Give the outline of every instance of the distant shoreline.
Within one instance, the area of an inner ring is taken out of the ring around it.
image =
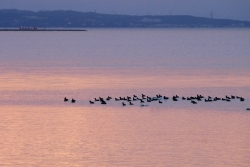
[[[36,27],[41,31],[44,27],[49,28],[49,27],[57,29],[64,28],[73,29],[84,28],[82,29],[91,28],[250,28],[250,21],[245,21],[226,19],[217,19],[212,17],[208,18],[204,17],[198,17],[186,15],[143,15],[141,16],[133,15],[104,14],[92,12],[80,12],[64,10],[46,11],[39,11],[37,12],[21,10],[11,9],[0,9],[0,27],[8,29],[12,27],[15,28],[23,27],[25,28]]]
[[[94,29],[233,29],[237,28],[244,29],[249,29],[250,27],[85,27],[83,28]],[[22,30],[13,28],[0,28],[0,31],[26,31],[30,32],[43,31],[88,31],[85,29],[81,29],[81,27],[79,27],[79,29],[73,27],[71,28],[64,27],[62,28],[49,28],[49,27],[46,29],[39,29],[35,30],[31,29]]]
[[[40,29],[34,30],[32,29],[28,30],[14,29],[10,29],[6,28],[4,29],[0,29],[0,31],[22,31],[27,32],[25,31],[31,32],[29,31],[33,32],[46,31],[87,31],[87,30],[73,29]]]

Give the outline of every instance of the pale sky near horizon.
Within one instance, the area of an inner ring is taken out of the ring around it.
[[[34,11],[49,10],[70,10],[86,12],[92,11],[96,11],[97,13],[114,14],[141,15],[169,15],[170,13],[173,15],[188,15],[206,17],[210,17],[210,13],[213,12],[214,18],[227,19],[245,20],[250,21],[250,0],[0,0],[0,9],[11,9],[30,10]]]

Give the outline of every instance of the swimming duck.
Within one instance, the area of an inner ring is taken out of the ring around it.
[[[65,96],[64,101],[64,102],[68,101],[68,100]]]
[[[212,100],[210,99],[205,99],[205,102],[212,102]]]
[[[103,100],[101,100],[101,104],[108,104]]]
[[[168,100],[170,98],[165,96],[164,97],[163,96],[164,100]]]
[[[198,103],[196,102],[191,100],[191,103],[196,104]]]
[[[174,101],[178,101],[176,97],[177,96],[173,96],[172,100]]]
[[[240,101],[244,101],[245,99],[242,97],[240,97]]]

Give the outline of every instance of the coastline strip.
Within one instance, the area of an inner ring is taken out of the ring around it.
[[[0,29],[0,31],[27,31],[31,32],[29,31],[33,32],[46,31],[86,31],[88,30],[84,30],[82,29],[83,30],[77,29],[42,29],[34,30],[30,29],[32,30],[27,30],[13,29]]]

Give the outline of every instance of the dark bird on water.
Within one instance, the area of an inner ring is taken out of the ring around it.
[[[133,101],[137,101],[139,99],[137,97],[133,97]]]
[[[179,98],[178,94],[177,96],[176,94],[175,98]]]
[[[172,100],[174,101],[178,101],[176,97],[173,97]]]
[[[64,102],[68,101],[68,100],[65,96],[64,101]]]
[[[90,104],[94,104],[94,102],[90,101],[89,100]]]
[[[205,102],[212,102],[212,100],[210,99],[205,99]]]
[[[102,99],[101,104],[108,104],[103,100]]]
[[[165,96],[164,97],[163,96],[164,100],[168,100],[170,98]]]
[[[196,104],[198,103],[195,101],[191,101],[191,103]]]
[[[72,98],[71,102],[74,103],[76,102],[76,100]]]
[[[214,101],[221,100],[221,98],[216,97],[215,96]]]

